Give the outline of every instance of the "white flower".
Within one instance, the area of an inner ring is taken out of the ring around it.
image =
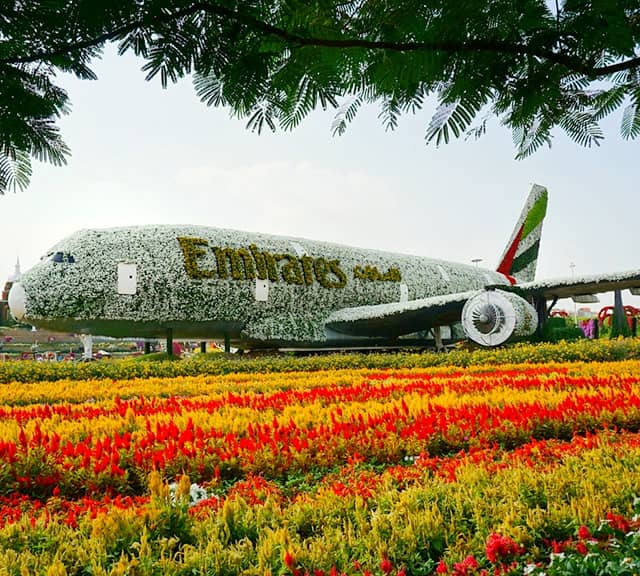
[[[189,498],[189,507],[194,506],[203,501],[209,498],[209,496],[204,488],[196,483],[192,483],[190,487]],[[172,482],[169,486],[169,494],[171,502],[174,506],[177,502],[177,498],[178,482]]]
[[[190,489],[190,505],[192,506],[197,504],[202,501],[207,499],[208,495],[205,489],[196,483],[192,483]]]

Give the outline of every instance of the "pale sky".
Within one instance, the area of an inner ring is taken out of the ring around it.
[[[439,147],[425,144],[424,135],[433,107],[420,114],[403,116],[395,132],[385,132],[375,106],[362,111],[343,136],[331,136],[332,110],[315,113],[292,132],[254,134],[245,129],[246,120],[230,118],[229,110],[209,108],[199,102],[189,79],[163,90],[158,81],[146,82],[134,56],[117,57],[112,47],[94,68],[100,79],[94,82],[63,79],[72,103],[72,113],[60,121],[63,137],[73,151],[68,166],[56,167],[35,162],[31,186],[25,191],[0,197],[0,212],[3,232],[0,247],[0,279],[11,274],[17,257],[25,271],[53,244],[78,229],[143,224],[196,224],[302,237],[376,249],[435,257],[466,263],[481,257],[481,266],[495,268],[533,182],[549,189],[549,206],[543,230],[537,275],[539,279],[571,276],[570,263],[575,263],[575,275],[640,269],[636,238],[640,213],[638,178],[639,141],[624,141],[619,135],[619,114],[603,124],[607,138],[601,148],[583,149],[558,130],[551,149],[545,148],[526,160],[516,161],[511,132],[493,120],[486,136],[478,140],[458,141]]]

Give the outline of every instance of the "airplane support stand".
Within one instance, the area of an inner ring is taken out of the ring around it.
[[[611,325],[612,333],[616,335],[620,335],[624,336],[629,334],[630,332],[628,325],[623,303],[621,290],[614,290],[614,306],[613,315],[611,321]]]
[[[535,300],[535,305],[536,311],[538,315],[538,321],[537,326],[536,333],[539,338],[542,338],[545,324],[548,318],[548,313],[547,309],[546,300],[544,297],[537,297]]]
[[[80,334],[79,337],[81,342],[83,346],[83,360],[93,360],[93,342],[92,335],[88,334]]]
[[[436,352],[440,352],[444,350],[444,348],[442,340],[441,327],[437,326],[433,328],[433,332],[435,341]]]
[[[558,298],[556,297],[554,298],[549,306],[547,306],[546,299],[544,296],[537,296],[534,301],[536,310],[538,317],[538,324],[536,333],[539,338],[542,338],[545,325],[549,317],[551,311],[557,302]]]
[[[171,328],[167,328],[166,337],[166,347],[168,356],[172,356],[173,354],[173,329]]]
[[[225,353],[230,353],[231,351],[230,340],[230,336],[228,332],[224,332],[224,349]]]

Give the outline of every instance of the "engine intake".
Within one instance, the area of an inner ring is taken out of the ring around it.
[[[463,307],[461,320],[465,334],[472,340],[480,345],[489,347],[500,345],[512,337],[519,337],[531,335],[536,331],[538,316],[535,308],[524,299],[516,294],[497,289],[479,292],[468,300]]]

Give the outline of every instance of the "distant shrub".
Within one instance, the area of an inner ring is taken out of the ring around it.
[[[550,342],[558,342],[562,340],[569,341],[573,341],[584,337],[583,331],[578,327],[568,324],[565,318],[561,317],[550,317],[544,325],[543,336],[544,340]]]

